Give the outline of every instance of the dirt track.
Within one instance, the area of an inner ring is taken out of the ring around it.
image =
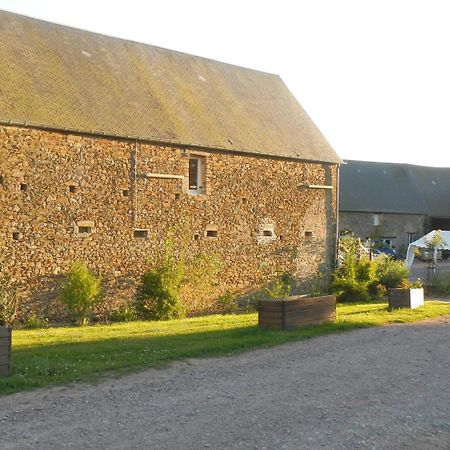
[[[161,370],[149,370],[119,379],[109,379],[95,385],[83,384],[0,397],[0,449],[60,449],[64,448],[97,449],[226,449],[359,449],[366,448],[389,449],[450,449],[450,316],[426,322],[353,331],[348,333],[323,337],[229,357],[184,361]]]

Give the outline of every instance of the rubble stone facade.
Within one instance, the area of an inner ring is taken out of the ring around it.
[[[399,253],[399,255],[405,255],[408,245],[413,241],[424,235],[429,221],[426,215],[419,214],[386,213],[364,212],[341,211],[339,218],[339,227],[341,233],[352,233],[364,240],[368,239],[385,241],[389,245],[394,247]]]
[[[110,296],[131,298],[137,281],[145,268],[152,264],[162,252],[169,229],[173,230],[176,241],[191,253],[205,252],[218,255],[222,265],[220,277],[222,288],[240,291],[260,284],[263,278],[289,271],[302,279],[314,278],[321,271],[327,273],[334,262],[336,217],[336,165],[248,155],[200,150],[194,148],[158,145],[126,139],[112,138],[3,125],[0,129],[0,243],[2,268],[21,288],[21,293],[30,301],[45,301],[57,297],[60,279],[72,261],[81,260],[103,276]],[[189,158],[198,157],[202,162],[202,193],[189,192]]]

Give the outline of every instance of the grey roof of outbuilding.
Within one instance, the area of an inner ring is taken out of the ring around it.
[[[450,168],[441,168],[420,166],[405,164],[359,161],[351,160],[341,166],[340,179],[340,211],[423,214],[435,217],[450,217]]]
[[[0,10],[0,62],[0,121],[37,124],[58,128],[67,128],[90,132],[136,137],[154,141],[276,156],[305,160],[337,163],[341,160],[283,82],[279,76],[169,50],[58,25],[6,12]]]

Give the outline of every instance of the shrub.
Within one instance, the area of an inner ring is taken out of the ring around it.
[[[361,253],[361,245],[359,240],[351,236],[344,236],[339,243],[339,251],[341,262],[340,266],[335,269],[331,285],[331,290],[336,296],[339,302],[370,301],[371,297],[369,287],[373,290],[377,283],[375,267],[370,259],[365,255]]]
[[[342,262],[340,266],[334,271],[331,289],[339,301],[362,301],[377,300],[386,296],[388,289],[399,287],[407,282],[410,274],[409,270],[403,261],[397,261],[386,255],[380,255],[371,260],[359,250],[361,246],[359,240],[353,237],[347,236],[340,243],[340,255]]]
[[[77,261],[72,263],[67,274],[66,281],[62,289],[60,297],[61,302],[68,308],[77,324],[85,325],[89,322],[92,311],[94,307],[101,299],[101,277],[93,275],[83,262]]]
[[[368,285],[364,283],[359,282],[355,279],[339,278],[335,278],[332,283],[331,287],[333,292],[336,296],[337,300],[341,302],[367,302],[371,300],[371,297],[368,290]]]
[[[3,277],[0,280],[0,326],[12,326],[17,318],[19,313],[19,299],[16,291],[12,285],[7,281]]]
[[[404,261],[393,260],[393,259],[387,256],[383,256],[379,255],[374,261],[377,276],[379,283],[386,287],[387,289],[400,287],[403,282],[408,279],[410,273]]]
[[[166,320],[185,316],[181,298],[181,289],[185,274],[184,256],[182,255],[177,259],[174,254],[174,245],[172,237],[169,237],[165,244],[165,253],[159,266],[144,273],[141,278],[141,282],[138,288],[135,303],[135,309],[139,318],[146,320]]]
[[[217,295],[217,290],[219,283],[219,273],[221,265],[218,255],[213,254],[203,253],[199,253],[185,262],[185,271],[184,278],[182,282],[180,294],[185,308],[190,312],[208,309],[210,307],[213,300]]]
[[[236,311],[239,307],[239,305],[236,296],[234,295],[229,291],[218,297],[218,304],[220,308],[223,312],[232,312]]]
[[[117,308],[110,312],[110,320],[116,322],[129,322],[137,320],[138,316],[136,311],[133,305],[126,304],[122,304]]]
[[[269,283],[264,289],[264,293],[268,298],[277,299],[284,298],[290,295],[294,282],[293,277],[288,273],[284,273]]]
[[[23,326],[25,329],[35,329],[44,328],[48,326],[48,319],[44,317],[39,316],[37,313],[33,312],[26,318],[24,323]]]

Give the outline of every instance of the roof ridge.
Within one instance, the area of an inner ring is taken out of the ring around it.
[[[279,74],[273,73],[266,71],[218,60],[211,58],[185,52],[186,51],[177,50],[132,39],[129,39],[117,36],[69,25],[56,22],[52,22],[48,20],[22,14],[7,10],[0,9],[0,13],[5,12],[20,17],[47,24],[52,26],[56,26],[85,33],[87,33],[98,36],[106,37],[124,42],[140,45],[151,47],[158,50],[165,51],[193,58],[197,58],[204,61],[208,61],[219,64],[268,75],[271,76],[281,78]]]

